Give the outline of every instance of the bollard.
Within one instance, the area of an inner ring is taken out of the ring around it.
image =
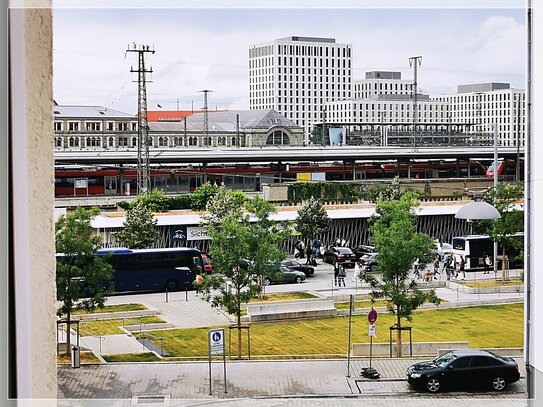
[[[71,367],[74,368],[79,368],[80,366],[80,351],[79,347],[75,346],[73,346],[71,352]]]

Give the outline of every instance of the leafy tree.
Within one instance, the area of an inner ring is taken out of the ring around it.
[[[265,270],[270,264],[284,259],[285,255],[278,247],[291,231],[268,217],[276,210],[272,204],[258,197],[253,198],[244,202],[239,200],[239,194],[221,187],[207,205],[209,214],[203,216],[204,220],[202,224],[211,238],[210,253],[213,259],[216,274],[204,276],[202,283],[198,286],[198,290],[203,293],[204,298],[216,307],[224,307],[231,314],[236,316],[238,331],[238,343],[237,355],[240,359],[242,352],[241,331],[241,305],[246,303],[261,292],[263,286],[255,281],[253,277],[263,276]]]
[[[205,210],[208,202],[221,188],[221,186],[214,184],[209,183],[211,182],[206,182],[197,189],[191,194],[191,209],[196,210]]]
[[[499,182],[497,192],[494,188],[490,189],[483,199],[486,202],[494,206],[501,215],[501,218],[488,221],[473,221],[473,228],[479,232],[487,234],[501,247],[502,253],[502,258],[505,258],[507,252],[511,249],[522,252],[523,244],[523,238],[519,233],[524,231],[524,212],[514,205],[524,197],[524,187],[522,183],[510,184]],[[509,279],[509,271],[506,266],[506,262],[502,260],[502,275],[504,279]]]
[[[422,259],[433,247],[433,241],[428,235],[416,232],[416,217],[412,209],[416,206],[415,194],[408,192],[398,200],[390,201],[379,201],[377,207],[376,214],[370,218],[370,226],[371,240],[378,252],[377,258],[381,274],[380,278],[367,272],[362,274],[362,279],[368,283],[372,289],[371,295],[372,301],[381,298],[385,299],[388,303],[387,307],[390,313],[396,316],[396,328],[402,328],[402,318],[412,321],[412,313],[427,300],[438,305],[440,301],[433,290],[427,294],[418,289],[416,281],[410,278],[410,273],[413,263],[417,258]],[[402,340],[401,329],[397,329],[397,356],[401,357]]]
[[[372,186],[369,188],[365,195],[366,199],[372,202],[377,202],[380,200],[386,201],[393,200],[399,200],[402,195],[405,191],[405,188],[402,187],[399,182],[399,178],[396,176],[390,184],[380,184]]]
[[[313,237],[318,234],[326,232],[329,228],[330,224],[330,219],[325,209],[318,199],[311,197],[307,203],[298,212],[296,229],[301,235],[303,239],[308,239]]]
[[[142,201],[138,201],[133,207],[127,210],[126,215],[126,219],[123,224],[124,228],[114,234],[118,242],[122,245],[129,248],[136,249],[148,248],[153,245],[159,236],[159,232],[155,227],[157,223],[157,219],[153,219],[153,215],[150,209]]]
[[[61,216],[55,224],[56,238],[56,252],[63,255],[57,259],[56,272],[57,300],[62,304],[56,313],[60,316],[65,315],[69,327],[73,309],[84,309],[91,312],[97,307],[103,307],[109,290],[106,286],[113,280],[113,270],[103,257],[96,256],[96,252],[101,246],[101,237],[96,234],[90,223],[93,217],[99,213],[98,207],[88,210],[78,207],[75,211],[65,216]],[[70,351],[70,336],[68,330],[67,341],[67,355]]]
[[[158,190],[153,190],[146,194],[137,196],[132,202],[122,201],[118,203],[118,206],[126,210],[132,209],[137,205],[142,205],[152,212],[164,212],[171,209],[171,201],[169,197],[162,191]]]

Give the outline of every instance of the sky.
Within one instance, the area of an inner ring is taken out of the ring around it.
[[[155,54],[146,54],[146,65],[154,70],[147,87],[148,110],[179,110],[201,109],[203,105],[202,89],[212,90],[208,97],[209,109],[248,109],[248,49],[253,45],[291,36],[303,36],[335,38],[338,43],[353,44],[353,80],[363,79],[365,71],[378,70],[400,71],[403,79],[412,79],[413,71],[409,64],[409,57],[422,55],[422,63],[418,70],[419,91],[430,95],[455,93],[458,85],[485,82],[507,82],[514,88],[525,89],[526,33],[524,4],[521,0],[518,7],[457,8],[451,9],[415,7],[406,8],[326,7],[293,8],[292,4],[274,2],[274,8],[213,8],[125,8],[75,8],[53,7],[53,90],[56,103],[66,105],[96,105],[136,114],[137,107],[137,74],[130,73],[131,67],[138,68],[137,54],[124,52],[134,43],[154,46]]]

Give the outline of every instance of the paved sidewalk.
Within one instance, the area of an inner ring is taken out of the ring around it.
[[[389,359],[375,360],[374,366],[383,374],[383,378],[375,381],[360,378],[358,370],[363,366],[368,366],[366,361],[356,360],[351,365],[351,377],[347,377],[347,360],[310,360],[262,361],[227,361],[227,371],[226,394],[224,385],[223,366],[220,360],[214,361],[212,369],[212,391],[210,396],[208,362],[169,363],[143,363],[96,365],[84,365],[78,369],[73,369],[68,366],[60,366],[58,370],[58,398],[63,399],[131,399],[138,396],[166,396],[171,399],[208,400],[223,400],[245,398],[328,397],[339,398],[343,400],[347,397],[411,397],[426,398],[431,397],[435,400],[435,396],[413,391],[403,378],[407,366],[421,359]],[[525,380],[510,385],[505,393],[495,393],[480,391],[473,393],[445,393],[439,397],[449,398],[454,397],[489,398],[506,400],[511,404],[502,404],[508,407],[517,405],[515,401],[522,401],[525,396]],[[402,377],[387,378],[387,373]]]
[[[208,327],[229,325],[231,321],[228,316],[213,307],[207,302],[197,296],[195,291],[186,292],[176,292],[168,293],[168,302],[166,302],[166,294],[162,293],[115,296],[108,297],[106,305],[124,304],[131,303],[141,303],[149,308],[159,310],[166,321],[171,323],[178,328]]]

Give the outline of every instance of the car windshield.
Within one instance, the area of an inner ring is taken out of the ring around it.
[[[457,357],[451,352],[448,352],[434,360],[433,363],[438,366],[443,367],[447,365]]]
[[[349,248],[339,247],[338,246],[337,250],[339,253],[346,254],[351,254],[352,252]]]

